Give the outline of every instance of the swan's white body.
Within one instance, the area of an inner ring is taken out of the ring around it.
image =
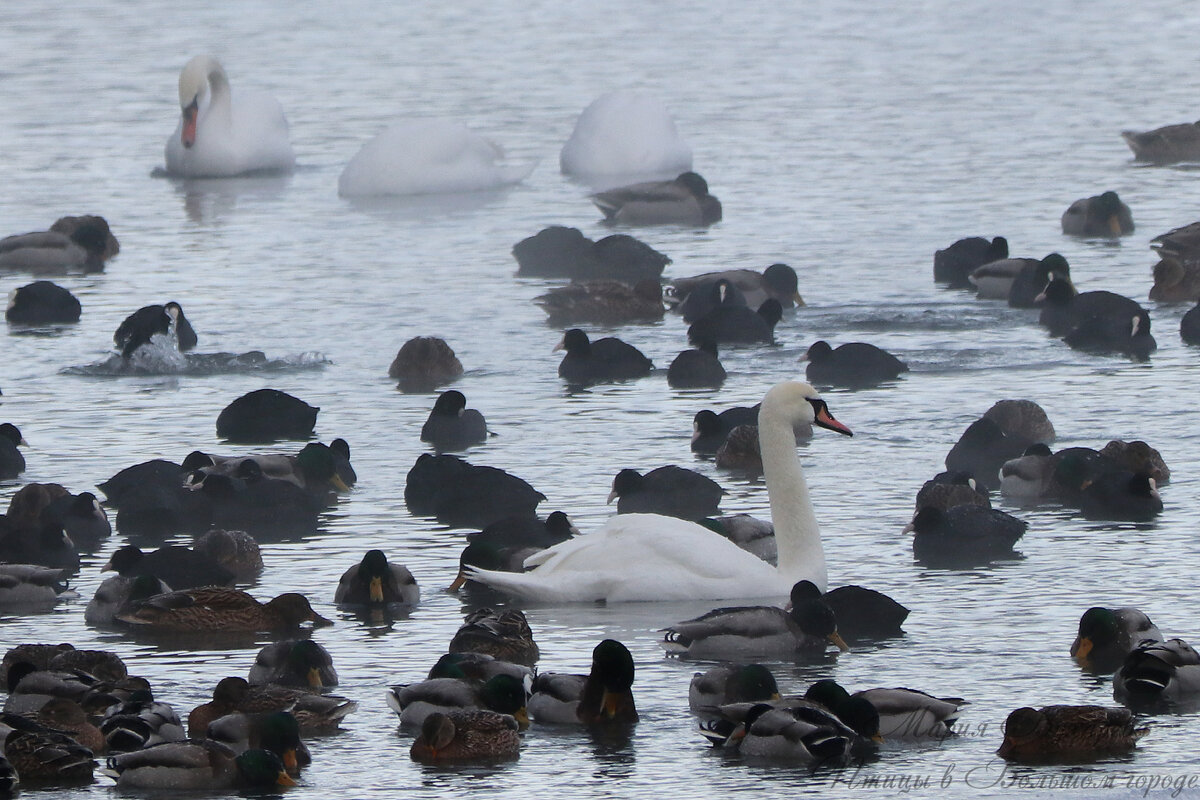
[[[653,514],[619,514],[590,534],[578,536],[531,556],[524,565],[532,571],[515,573],[471,569],[470,578],[528,600],[544,602],[597,601],[719,600],[758,597],[786,597],[796,582],[809,579],[824,592],[828,579],[820,534],[796,451],[793,425],[815,421],[815,409],[809,401],[818,395],[809,384],[789,382],[774,386],[764,398],[759,415],[759,432],[765,475],[778,549],[778,567],[774,567],[699,524]]]
[[[655,97],[639,91],[621,90],[601,95],[580,114],[573,131],[560,153],[560,165],[562,173],[586,179],[603,178],[607,176],[630,177],[634,176],[673,177],[692,168],[692,150],[678,133],[673,119],[664,104]]]
[[[495,144],[464,126],[450,120],[417,118],[398,121],[364,145],[346,166],[338,180],[339,196],[371,196],[477,192],[495,189],[519,182],[530,174],[535,164],[505,165],[496,162],[503,158],[503,151]]]
[[[235,97],[221,64],[211,56],[201,55],[193,58],[185,66],[179,78],[180,105],[183,114],[165,149],[166,171],[173,176],[194,178],[209,177],[228,177],[257,172],[286,172],[294,169],[295,159],[289,140],[288,125],[281,106],[275,98],[262,91],[240,89]],[[188,108],[195,104],[194,123],[188,125]],[[190,146],[185,145],[185,139],[191,139]]]

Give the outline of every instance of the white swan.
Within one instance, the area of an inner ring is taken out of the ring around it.
[[[674,121],[666,107],[657,97],[640,91],[618,90],[601,95],[581,113],[570,137],[561,150],[560,165],[562,173],[587,180],[600,180],[613,177],[673,177],[692,168],[692,150],[678,133]]]
[[[463,125],[449,120],[430,118],[412,118],[398,121],[364,145],[345,167],[338,180],[338,194],[345,197],[475,192],[495,189],[519,182],[532,172],[534,164],[503,165],[496,162],[504,157],[501,148]]]
[[[588,601],[716,600],[787,595],[795,582],[808,579],[824,591],[827,578],[823,547],[804,476],[795,449],[794,426],[800,423],[813,424],[851,436],[850,430],[834,419],[811,385],[785,381],[766,392],[759,414],[759,433],[766,481],[778,546],[778,568],[773,567],[720,535],[698,524],[654,514],[617,514],[594,533],[575,537],[531,556],[524,565],[535,568],[525,574],[471,569],[470,578],[528,600],[547,602]]]
[[[167,141],[165,155],[167,173],[182,177],[230,177],[253,172],[285,172],[294,169],[295,160],[288,136],[288,125],[281,106],[275,98],[262,91],[240,89],[234,97],[224,69],[215,57],[200,55],[192,58],[184,67],[179,77],[180,121],[175,131]]]

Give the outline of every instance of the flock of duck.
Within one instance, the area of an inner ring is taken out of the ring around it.
[[[850,692],[829,679],[815,682],[803,695],[781,696],[774,675],[756,659],[805,658],[902,635],[907,607],[861,585],[829,588],[822,540],[795,444],[818,428],[851,437],[813,385],[867,388],[900,380],[908,365],[872,344],[813,342],[805,354],[808,383],[788,380],[767,390],[759,406],[696,413],[691,448],[725,468],[764,476],[772,520],[719,515],[720,484],[677,466],[622,470],[612,478],[616,515],[584,536],[561,511],[537,518],[544,495],[514,475],[454,455],[489,441],[487,422],[458,389],[440,392],[419,435],[435,450],[417,458],[403,492],[411,513],[479,531],[469,534],[451,590],[482,584],[523,603],[788,599],[785,606],[724,606],[662,628],[665,652],[724,663],[693,678],[688,701],[705,739],[746,757],[836,766],[876,757],[880,740],[937,741],[953,735],[965,699],[883,687]],[[84,615],[88,625],[185,645],[189,636],[275,635],[246,677],[224,676],[207,702],[183,718],[112,653],[37,643],[11,648],[1,668],[8,698],[1,719],[0,793],[22,784],[92,782],[99,754],[119,786],[183,789],[289,785],[311,759],[302,738],[335,732],[357,703],[327,691],[339,684],[332,655],[310,633],[329,624],[302,594],[285,593],[265,602],[233,586],[254,580],[274,535],[316,530],[321,514],[355,485],[348,442],[338,439],[293,451],[231,457],[195,450],[178,463],[158,459],[131,466],[97,485],[105,499],[52,484],[23,485],[0,520],[0,608],[11,614],[55,604],[79,565],[79,549],[94,550],[112,531],[105,508],[115,509],[117,531],[141,543],[191,533],[194,546],[119,547]],[[726,378],[717,347],[770,345],[776,325],[803,306],[797,272],[786,264],[716,272],[661,282],[669,257],[624,232],[593,241],[574,228],[552,225],[513,246],[519,275],[571,279],[535,300],[564,332],[559,376],[571,387],[640,379],[654,366],[636,347],[612,336],[593,341],[579,325],[635,325],[681,314],[688,343],[666,371],[672,387],[719,387]],[[1055,429],[1031,401],[1003,400],[970,426],[946,454],[946,470],[921,487],[910,526],[915,558],[928,565],[975,564],[1011,557],[1027,525],[990,505],[992,490],[1024,503],[1054,502],[1078,508],[1088,518],[1145,521],[1162,512],[1158,488],[1170,475],[1157,450],[1139,441],[1051,451]],[[522,612],[484,608],[469,615],[425,680],[388,689],[385,697],[413,738],[412,759],[434,763],[516,758],[530,725],[598,726],[629,732],[637,721],[634,657],[619,640],[600,641],[587,674],[537,672],[540,649]],[[1013,710],[998,754],[1015,761],[1079,760],[1125,753],[1148,731],[1132,714],[1186,708],[1200,699],[1200,655],[1181,639],[1166,639],[1138,609],[1095,607],[1084,612],[1070,653],[1086,671],[1113,675],[1114,698],[1127,707],[1057,706]],[[660,104],[639,93],[613,92],[587,107],[560,156],[563,173],[586,178],[657,174],[678,177],[605,188],[591,197],[609,225],[713,225],[724,213]],[[1039,312],[1039,322],[1070,347],[1146,358],[1156,347],[1145,308],[1110,291],[1077,292],[1065,257],[1011,258],[1004,237],[964,239],[934,254],[934,281]],[[165,146],[166,173],[178,177],[230,177],[295,167],[284,111],[272,97],[232,88],[217,59],[198,55],[179,76],[180,122]],[[523,180],[533,166],[505,164],[501,149],[456,122],[426,119],[398,122],[363,147],[338,178],[342,196],[485,190]],[[44,275],[100,271],[120,247],[103,217],[60,218],[48,231],[0,239],[0,269]],[[215,421],[218,437],[247,444],[311,438],[318,409],[274,389],[263,389],[234,400]],[[332,599],[341,608],[405,613],[421,601],[412,572],[373,549],[344,573]],[[135,310],[113,334],[117,358],[133,362],[147,348],[186,353],[199,339],[177,301]],[[1158,236],[1153,300],[1200,300],[1200,222]],[[404,345],[388,372],[405,392],[433,392],[464,372],[447,342],[419,336]],[[69,324],[80,319],[81,303],[63,288],[41,279],[14,291],[5,317],[15,325]],[[1060,221],[1065,235],[1114,238],[1133,231],[1132,214],[1113,191],[1072,203]],[[1126,136],[1138,157],[1158,161],[1200,157],[1196,125]],[[0,424],[0,477],[13,480],[25,470],[20,429]],[[1184,341],[1200,343],[1200,311],[1183,320]]]

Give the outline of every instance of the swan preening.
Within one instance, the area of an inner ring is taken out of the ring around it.
[[[289,138],[287,122],[280,104],[272,95],[261,91],[241,89],[234,95],[223,67],[214,56],[200,55],[192,58],[184,67],[179,78],[180,121],[165,147],[166,171],[173,176],[194,178],[209,177],[230,177],[256,172],[286,172],[294,169],[295,161]]]
[[[851,430],[833,418],[813,387],[799,382],[781,382],[766,393],[759,414],[759,432],[765,476],[778,545],[778,567],[773,567],[715,532],[694,523],[653,514],[620,514],[593,533],[576,537],[532,556],[525,562],[530,572],[512,573],[472,569],[470,578],[525,599],[546,602],[591,601],[716,600],[787,595],[795,582],[808,579],[825,591],[827,574],[820,534],[795,446],[794,425],[807,422],[850,436]]]
[[[450,120],[414,118],[399,120],[365,144],[346,166],[338,180],[339,196],[376,196],[474,192],[492,190],[520,182],[532,172],[535,163],[505,164],[503,150],[497,145],[463,125]]]

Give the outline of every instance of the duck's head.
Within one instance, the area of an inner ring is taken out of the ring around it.
[[[368,582],[369,595],[371,602],[380,603],[384,601],[383,585],[385,580],[390,574],[390,568],[386,556],[382,550],[372,549],[365,554],[359,565],[359,576]]]
[[[1081,666],[1089,667],[1093,650],[1110,646],[1116,643],[1120,634],[1120,625],[1117,615],[1113,610],[1103,607],[1091,607],[1080,618],[1077,637],[1071,646],[1070,654]]]
[[[675,183],[681,186],[698,199],[706,197],[709,193],[709,188],[706,180],[697,173],[690,171],[679,174],[675,179]]]
[[[240,782],[249,787],[295,786],[297,782],[288,775],[284,764],[278,756],[268,750],[260,749],[250,749],[237,756],[235,762]]]
[[[724,687],[728,702],[751,702],[778,699],[780,695],[777,682],[770,670],[762,664],[755,663],[737,667],[730,674]]]
[[[620,642],[612,639],[605,639],[594,648],[591,675],[597,677],[602,683],[606,692],[627,692],[633,684],[635,668],[633,658],[627,647]]]
[[[1044,732],[1047,723],[1042,712],[1030,707],[1022,707],[1011,712],[1004,723],[1004,740],[997,753],[1002,757],[1008,757],[1017,747],[1027,744]]]
[[[332,625],[332,621],[322,617],[311,606],[308,600],[304,595],[297,593],[286,593],[278,596],[269,601],[266,605],[278,613],[281,619],[290,626],[297,626],[306,621],[312,622],[315,627],[322,627]],[[306,642],[298,642],[293,652]],[[316,647],[315,643],[308,642]]]
[[[529,728],[529,719],[526,707],[528,696],[525,685],[516,677],[506,674],[497,674],[488,679],[480,689],[480,698],[488,709],[513,716],[517,720],[520,730]]]
[[[249,692],[249,685],[245,678],[230,676],[220,680],[214,689],[212,695],[213,701],[235,707],[243,701]]]
[[[295,717],[289,711],[277,711],[264,716],[261,724],[260,743],[263,748],[278,755],[287,772],[295,772],[299,767],[297,753],[301,745],[299,726]]]

